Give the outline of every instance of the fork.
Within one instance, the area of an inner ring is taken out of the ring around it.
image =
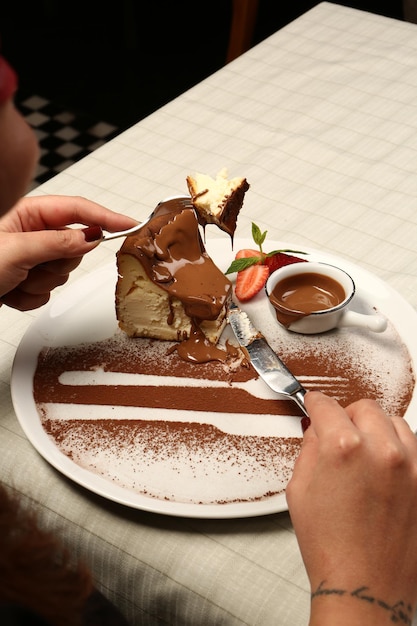
[[[144,221],[140,222],[132,228],[125,230],[121,231],[111,232],[103,231],[103,235],[101,241],[109,241],[121,237],[126,237],[135,233],[141,229],[154,217],[156,212],[160,205],[171,200],[175,199],[186,208],[193,208],[190,196],[171,196],[160,202],[158,204],[154,210]]]

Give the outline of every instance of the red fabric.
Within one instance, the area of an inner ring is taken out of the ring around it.
[[[0,104],[8,100],[13,96],[17,89],[17,74],[2,55],[0,55]]]

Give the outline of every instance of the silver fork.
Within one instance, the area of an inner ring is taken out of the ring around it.
[[[157,207],[152,212],[145,220],[139,223],[133,227],[129,229],[123,231],[111,232],[103,231],[102,241],[109,241],[121,237],[125,237],[133,234],[141,229],[154,217],[155,213],[160,205],[170,200],[178,200],[180,204],[183,204],[184,208],[193,208],[190,196],[171,196],[158,203]]]

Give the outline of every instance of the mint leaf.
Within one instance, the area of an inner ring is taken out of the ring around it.
[[[281,253],[300,254],[306,254],[306,252],[301,251],[297,250],[287,249],[279,249],[281,250],[276,250],[265,254],[265,257],[270,257],[275,255],[276,254]]]
[[[252,222],[252,235],[254,242],[259,246],[261,253],[262,251],[262,245],[264,242],[267,234],[267,230],[262,233],[260,229],[256,224]]]
[[[231,264],[225,273],[226,275],[232,273],[241,271],[259,263],[261,259],[258,255],[257,257],[250,257],[235,259]]]

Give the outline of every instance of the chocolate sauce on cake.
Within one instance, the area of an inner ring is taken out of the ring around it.
[[[170,352],[176,351],[180,358],[186,361],[200,364],[215,361],[226,363],[231,360],[241,359],[243,363],[247,364],[246,356],[240,348],[232,345],[228,342],[222,347],[215,345],[209,341],[196,323],[192,322],[190,335],[173,347]]]
[[[231,283],[217,267],[207,253],[200,235],[197,218],[190,199],[184,198],[176,198],[160,203],[154,213],[153,219],[134,235],[127,238],[117,254],[119,277],[116,289],[116,310],[121,329],[126,330],[125,318],[127,309],[131,320],[137,316],[138,324],[130,323],[127,332],[132,336],[149,336],[166,339],[163,325],[178,329],[175,339],[184,343],[179,352],[184,358],[201,362],[204,353],[206,360],[224,359],[221,351],[203,330],[203,323],[209,321],[224,325],[227,304],[230,300],[232,291]],[[132,312],[132,292],[139,287],[135,282],[134,269],[139,272],[142,267],[150,284],[165,293],[169,303],[168,307],[157,303],[161,298],[151,288],[133,303],[136,310]],[[140,309],[145,310],[152,298],[156,303],[148,325],[145,316],[141,317]],[[127,280],[130,286],[127,292],[123,282]],[[132,256],[132,263],[128,263],[127,258]]]
[[[217,268],[206,252],[200,235],[196,225],[197,221],[191,202],[187,207],[183,199],[172,199],[157,206],[154,219],[135,235],[127,238],[123,246],[123,253],[135,256],[140,260],[150,280],[168,293],[170,297],[177,297],[183,305],[186,315],[195,320],[212,320],[218,317],[231,293],[231,283]]]

